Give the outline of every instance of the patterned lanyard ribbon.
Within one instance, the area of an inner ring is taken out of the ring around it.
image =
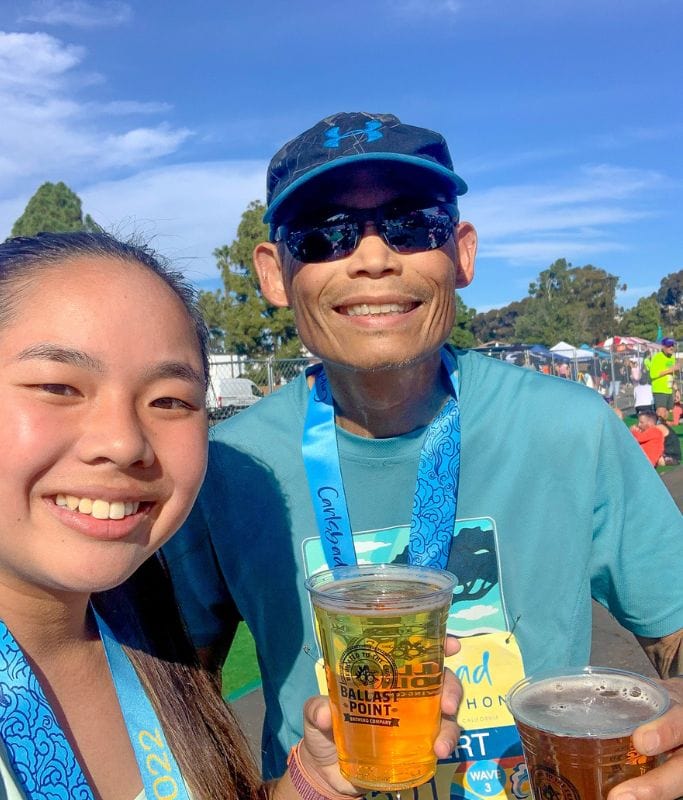
[[[457,363],[448,349],[441,348],[441,360],[449,376],[453,393],[428,428],[420,455],[413,504],[409,545],[409,560],[411,564],[446,568],[456,516],[460,461],[460,419],[458,401]],[[307,370],[307,375],[314,375],[314,387],[310,390],[302,443],[302,453],[322,545],[328,567],[354,565],[357,561],[340,466],[335,424],[334,403],[324,368],[319,364]]]
[[[93,794],[69,743],[21,649],[4,623],[0,619],[0,733],[15,776],[28,800],[94,800]],[[146,797],[168,800],[189,800],[179,769],[164,738],[160,724],[132,665],[104,621],[96,615],[109,665],[143,781]]]

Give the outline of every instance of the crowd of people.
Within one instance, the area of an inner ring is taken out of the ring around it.
[[[440,762],[436,777],[418,791],[424,800],[463,798],[482,764],[500,783],[501,796],[522,796],[526,770],[515,726],[500,699],[522,675],[586,664],[590,656],[592,598],[602,604],[637,638],[673,698],[670,710],[632,735],[636,752],[661,757],[656,769],[612,788],[608,800],[672,800],[683,795],[683,526],[680,512],[629,432],[595,392],[446,345],[456,315],[456,291],[473,280],[478,237],[473,224],[459,219],[458,198],[467,191],[441,135],[388,114],[341,113],[328,117],[280,148],[266,175],[269,239],[256,245],[254,263],[263,294],[274,307],[291,306],[302,342],[321,361],[272,395],[207,431],[207,333],[190,288],[148,250],[99,233],[46,234],[0,244],[0,386],[6,418],[0,438],[2,522],[0,541],[0,789],[8,799],[152,800],[159,797],[199,800],[343,800],[364,794],[341,775],[314,654],[320,654],[304,579],[329,565],[395,562],[446,568],[459,578],[448,620],[450,666],[441,701],[442,723],[433,745]],[[257,646],[266,707],[260,775],[220,694],[220,670],[240,618],[248,623]]]

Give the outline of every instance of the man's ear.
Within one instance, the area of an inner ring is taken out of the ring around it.
[[[474,276],[474,269],[477,247],[477,235],[474,226],[468,222],[462,222],[455,226],[454,236],[455,238],[458,257],[456,280],[456,288],[464,288],[470,284]]]
[[[283,268],[276,245],[268,242],[262,242],[255,247],[253,255],[253,262],[259,281],[262,294],[271,305],[278,307],[285,307],[289,305],[283,277]]]

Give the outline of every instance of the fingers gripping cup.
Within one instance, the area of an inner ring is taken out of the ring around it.
[[[433,745],[440,727],[440,707],[447,614],[452,601],[455,578],[449,573],[431,568],[402,565],[369,565],[354,567],[343,567],[319,573],[307,580],[306,587],[310,591],[318,625],[333,716],[333,728],[342,774],[359,787],[383,791],[403,789],[422,784],[434,775],[436,762]]]
[[[635,728],[662,715],[670,705],[666,690],[643,676],[606,668],[585,667],[553,675],[547,674],[527,678],[514,685],[506,698],[520,735],[534,797],[540,800],[603,800],[615,785],[643,774],[656,766],[656,758],[641,755],[634,750],[631,735]]]

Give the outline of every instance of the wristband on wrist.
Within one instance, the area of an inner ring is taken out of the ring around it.
[[[291,750],[288,759],[288,769],[290,778],[292,783],[303,800],[351,800],[351,796],[338,793],[333,790],[329,787],[323,787],[308,773],[301,761],[299,751],[302,741],[299,741]]]

